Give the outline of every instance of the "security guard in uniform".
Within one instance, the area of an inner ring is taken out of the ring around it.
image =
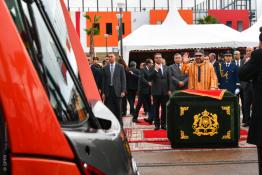
[[[225,62],[223,63],[219,63],[218,72],[219,70],[218,74],[219,88],[222,89],[226,89],[232,93],[236,95],[239,94],[240,90],[240,84],[238,76],[238,68],[234,62],[232,62],[232,53],[229,51],[228,51],[224,54],[224,58]]]

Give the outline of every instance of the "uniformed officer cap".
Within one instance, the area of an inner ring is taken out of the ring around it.
[[[232,56],[232,52],[229,50],[227,50],[224,54],[224,56]]]

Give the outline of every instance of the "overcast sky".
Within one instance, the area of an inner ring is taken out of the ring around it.
[[[97,0],[84,0],[85,6],[86,7],[96,7]],[[102,7],[110,7],[111,5],[111,0],[99,0],[99,6]],[[128,0],[128,6],[131,7],[139,7],[139,4],[140,0]],[[166,7],[167,5],[167,0],[155,0],[156,2],[156,6],[159,7]],[[70,6],[74,6],[77,7],[81,6],[82,2],[82,0],[69,0],[70,1]],[[153,6],[153,0],[142,0],[142,6],[151,7]],[[183,0],[183,6],[186,7],[192,7],[194,3],[194,0]],[[113,0],[114,2],[114,7],[117,3],[121,2],[125,2],[125,0]],[[177,6],[180,6],[181,4],[181,0],[175,0]],[[197,0],[197,3],[204,1],[202,0]],[[65,1],[69,1],[67,0],[65,0]]]
[[[73,9],[70,9],[74,11],[81,8],[82,6],[82,0],[63,0],[66,2],[67,5],[68,1],[69,1],[70,7]],[[84,4],[85,8],[90,8],[91,11],[97,10],[96,9],[97,0],[84,0]],[[258,17],[260,16],[262,9],[262,0],[252,0],[252,7],[253,9],[256,5],[258,12]],[[103,7],[106,9],[102,9],[102,11],[107,9],[106,8],[111,8],[111,0],[98,0],[100,8],[104,8]],[[134,7],[138,8],[140,0],[127,0],[128,7],[130,8]],[[155,0],[156,4],[156,8],[168,7],[167,6],[167,0]],[[152,8],[154,0],[142,0],[142,6],[143,8],[146,7]],[[185,8],[192,7],[194,4],[194,0],[182,0],[183,2],[183,7]],[[125,0],[113,0],[114,4],[114,7],[117,7],[117,3],[121,2],[125,2]],[[177,7],[180,7],[181,5],[181,0],[174,0]],[[205,0],[196,0],[197,4],[204,1]],[[170,2],[173,0],[169,0]],[[76,7],[75,9],[72,7]]]

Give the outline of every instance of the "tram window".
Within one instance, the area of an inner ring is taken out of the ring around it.
[[[76,125],[87,122],[89,118],[89,114],[84,104],[84,100],[82,99],[78,90],[77,89],[72,77],[69,73],[65,63],[63,60],[55,41],[53,39],[35,3],[29,4],[23,1],[13,0],[6,0],[11,14],[31,58],[49,98],[50,102],[59,121],[64,126]],[[78,76],[78,72],[75,58],[73,53],[69,53],[69,55],[73,55],[69,61],[76,76]],[[68,46],[68,43],[64,44]]]

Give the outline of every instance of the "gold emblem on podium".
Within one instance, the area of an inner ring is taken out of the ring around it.
[[[231,112],[230,106],[221,106],[221,109],[225,111],[226,111],[227,115],[230,115],[230,110]]]
[[[180,132],[181,136],[180,138],[181,140],[185,140],[189,139],[189,136],[185,135],[185,132],[181,130]]]
[[[227,134],[222,136],[222,139],[225,140],[230,140],[231,138],[231,130],[230,130],[226,132],[228,133]]]
[[[189,110],[189,107],[182,107],[181,105],[180,110],[180,116],[183,116],[185,113],[185,111]]]
[[[209,113],[206,109],[204,112],[194,115],[194,121],[193,126],[192,126],[194,130],[193,134],[197,135],[198,136],[213,136],[218,133],[219,124],[217,120],[217,114],[215,114]]]

